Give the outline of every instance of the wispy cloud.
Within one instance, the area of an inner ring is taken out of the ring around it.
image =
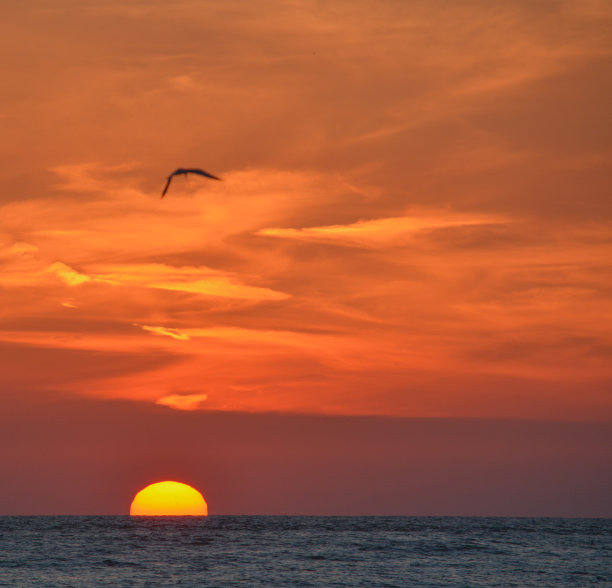
[[[187,394],[171,394],[160,398],[155,401],[156,404],[166,406],[180,410],[195,410],[201,407],[207,398],[207,394],[197,393],[191,393]]]
[[[38,386],[106,397],[189,403],[205,381],[206,407],[218,410],[272,410],[419,415],[528,416],[557,407],[557,416],[596,415],[609,409],[602,390],[609,390],[610,298],[609,90],[611,12],[607,2],[572,0],[549,3],[545,11],[532,2],[495,3],[470,0],[458,3],[349,1],[318,4],[270,0],[264,9],[246,1],[183,0],[169,9],[163,3],[142,2],[136,7],[110,0],[67,10],[67,4],[17,3],[4,18],[11,23],[1,41],[13,58],[3,74],[12,90],[1,98],[4,167],[0,205],[0,335],[15,381],[42,365]],[[167,198],[159,199],[166,176],[178,166],[202,167],[225,181],[177,180]],[[151,45],[151,30],[164,31]]]
[[[48,271],[57,275],[69,286],[76,286],[91,281],[92,278],[75,270],[60,262],[54,262],[48,269]]]
[[[182,341],[186,341],[190,340],[190,336],[179,329],[170,328],[158,326],[142,325],[142,329],[157,335],[167,336],[173,339]]]
[[[126,285],[175,291],[206,295],[249,300],[283,300],[289,298],[289,295],[266,288],[247,285],[241,282],[237,276],[221,271],[203,267],[175,267],[159,264],[146,264],[136,265],[126,264],[117,267],[101,266],[97,267],[96,279],[101,281],[118,285]]]
[[[508,221],[491,216],[482,216],[459,214],[453,215],[443,213],[437,216],[410,216],[357,221],[347,225],[339,225],[299,228],[269,228],[258,231],[259,235],[285,238],[327,242],[338,242],[378,248],[406,243],[408,239],[416,233],[423,231],[439,229],[450,227],[459,227],[500,224]]]

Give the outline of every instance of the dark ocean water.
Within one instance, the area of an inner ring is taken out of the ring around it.
[[[211,516],[206,518],[96,516],[88,517],[0,517],[0,586],[126,587],[207,586],[361,586],[365,587],[424,586],[520,586],[612,586],[612,519],[570,519],[414,517],[269,517]]]

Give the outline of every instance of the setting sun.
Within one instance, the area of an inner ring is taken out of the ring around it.
[[[189,485],[173,481],[164,481],[149,485],[137,493],[132,502],[130,509],[130,516],[179,516],[183,515],[204,516],[208,515],[208,506],[201,493]]]

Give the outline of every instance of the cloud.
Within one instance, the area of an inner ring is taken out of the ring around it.
[[[378,248],[406,243],[408,239],[416,233],[451,227],[468,227],[482,225],[490,225],[508,222],[495,217],[475,216],[457,214],[451,215],[443,213],[439,216],[419,217],[420,216],[388,218],[360,221],[346,225],[339,225],[315,227],[308,227],[299,229],[285,228],[269,228],[258,231],[258,235],[325,242],[336,242]]]
[[[69,286],[76,286],[91,281],[92,278],[75,270],[60,262],[54,262],[48,269],[48,271],[55,274],[59,277]]]
[[[160,398],[155,401],[156,404],[170,407],[179,410],[185,410],[187,411],[200,409],[203,402],[204,403],[207,399],[207,395],[200,393],[188,393],[184,394],[171,394]]]
[[[150,287],[174,291],[179,291],[206,295],[211,296],[217,296],[249,300],[286,300],[290,295],[280,292],[276,292],[267,288],[253,287],[238,283],[228,278],[210,278],[205,280],[198,280],[191,282],[172,282],[152,283]]]
[[[51,8],[38,1],[13,5],[5,15],[4,53],[14,56],[3,75],[11,91],[1,97],[3,170],[0,197],[0,339],[20,353],[19,371],[38,364],[45,386],[103,397],[120,396],[149,402],[206,384],[207,406],[219,410],[275,410],[437,415],[528,416],[537,410],[567,417],[600,413],[610,369],[579,341],[593,341],[602,358],[609,352],[611,271],[609,169],[610,7],[600,0],[552,2],[544,9],[527,0],[509,3],[342,0],[328,4],[271,0],[263,8],[245,1],[186,0],[169,7],[162,2],[55,3]],[[97,376],[80,388],[64,369],[55,369],[40,348],[79,358],[85,350]],[[166,176],[178,166],[202,167],[225,181],[177,180],[167,198],[159,199]],[[125,373],[106,368],[121,360],[111,354],[154,358]]]
[[[142,325],[141,328],[146,331],[151,332],[158,335],[167,336],[177,340],[186,341],[190,339],[190,336],[178,329],[166,328],[167,327],[156,326]]]
[[[24,256],[28,256],[38,251],[38,247],[32,244],[24,242],[17,242],[7,246],[0,244],[0,258],[6,258]]]
[[[158,335],[166,336],[176,340],[191,342],[190,352],[205,351],[209,346],[196,345],[197,339],[215,339],[229,346],[240,346],[248,348],[252,345],[301,349],[313,355],[327,354],[331,357],[333,348],[340,346],[348,348],[352,346],[351,342],[337,334],[333,335],[322,333],[311,333],[285,330],[257,329],[224,326],[205,328],[192,327],[179,329],[159,326],[142,325],[140,329]]]
[[[229,276],[224,272],[204,267],[173,267],[161,264],[149,264],[133,265],[129,264],[116,267],[102,266],[97,267],[96,279],[108,283],[191,293],[209,296],[216,296],[257,301],[262,300],[283,300],[289,298],[288,294],[261,287],[245,285],[237,277]]]

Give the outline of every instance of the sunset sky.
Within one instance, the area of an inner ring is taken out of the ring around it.
[[[175,478],[199,488],[213,514],[467,514],[612,516],[612,194],[612,2],[608,0],[513,0],[509,2],[430,0],[176,0],[26,0],[4,6],[0,38],[3,84],[0,96],[0,460],[0,514],[125,514],[135,492],[152,482]],[[177,177],[160,200],[167,175],[178,167],[203,168],[224,181]]]

